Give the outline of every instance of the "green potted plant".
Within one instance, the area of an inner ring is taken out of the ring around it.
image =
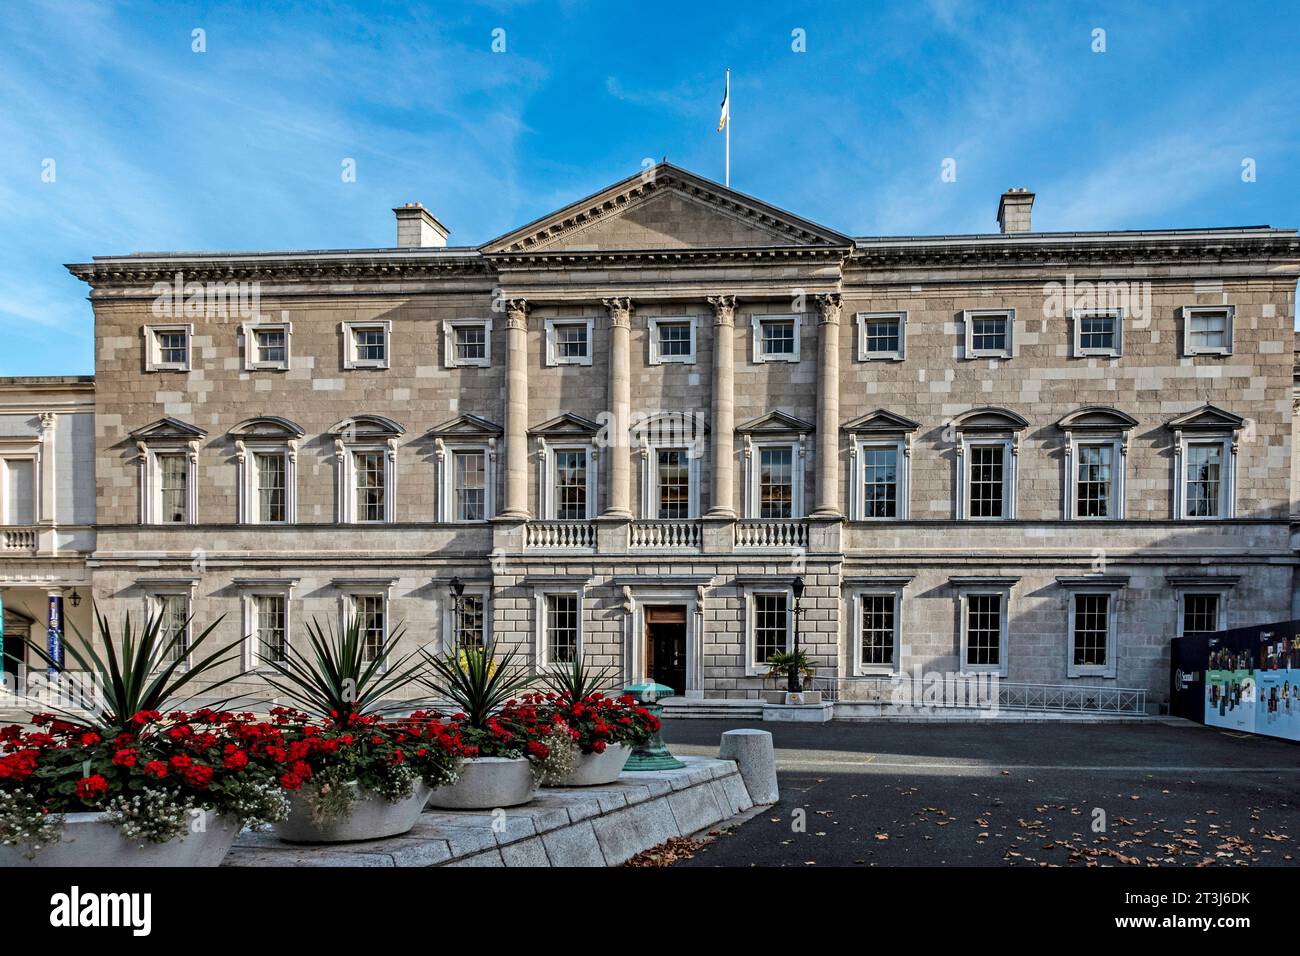
[[[451,718],[457,726],[464,757],[458,781],[433,792],[428,805],[446,809],[491,809],[520,805],[532,799],[536,787],[531,762],[548,760],[551,747],[542,741],[551,731],[543,732],[536,713],[520,709],[514,696],[528,684],[528,675],[515,666],[516,652],[510,651],[498,662],[490,650],[472,647],[442,655],[425,654],[430,671],[416,678],[441,701],[449,702],[455,710]]]
[[[272,714],[287,743],[288,765],[280,783],[291,792],[289,817],[275,824],[278,837],[289,842],[338,842],[394,836],[411,830],[433,789],[455,780],[461,751],[454,729],[422,713],[394,721],[385,716],[401,704],[384,703],[392,693],[412,683],[424,665],[418,651],[398,657],[396,648],[405,632],[397,626],[377,648],[368,649],[360,622],[354,618],[344,630],[324,629],[315,620],[307,627],[308,651],[286,646],[285,660],[268,664],[274,672],[266,679],[293,707],[279,708]]]
[[[148,616],[138,630],[128,615],[116,636],[105,615],[95,613],[102,653],[73,628],[76,639],[66,644],[66,652],[103,695],[95,718],[36,714],[34,732],[17,726],[0,729],[0,866],[215,866],[221,862],[243,826],[260,826],[284,817],[288,809],[271,753],[278,745],[276,732],[264,722],[210,708],[177,711],[183,689],[239,654],[237,645],[198,655],[220,620],[198,632],[181,655],[179,643],[190,626],[168,636],[159,617]],[[208,691],[233,679],[233,675],[206,685]]]

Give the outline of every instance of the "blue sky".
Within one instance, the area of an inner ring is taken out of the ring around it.
[[[0,26],[0,256],[0,374],[91,373],[93,319],[84,288],[61,264],[131,251],[375,247],[393,244],[392,206],[422,200],[451,230],[454,244],[476,244],[636,171],[644,158],[662,158],[721,181],[722,137],[715,132],[725,67],[733,68],[732,183],[736,188],[853,235],[994,232],[997,195],[1012,184],[1036,190],[1035,228],[1053,230],[1300,223],[1300,4],[964,2],[836,3],[481,3],[93,2],[8,0]],[[195,28],[206,31],[206,53],[191,51]],[[356,160],[356,182],[342,182],[343,160]],[[956,160],[956,182],[940,180],[946,158]],[[1256,163],[1256,182],[1241,181],[1246,157]],[[1105,53],[1092,52],[1094,29],[1105,30]],[[494,30],[505,30],[505,53],[492,52]],[[806,52],[794,52],[793,30],[804,30]],[[55,181],[41,180],[53,158]]]

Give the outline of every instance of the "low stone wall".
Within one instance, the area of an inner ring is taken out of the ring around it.
[[[684,756],[685,769],[623,774],[615,784],[593,788],[543,789],[529,805],[492,812],[425,811],[413,830],[399,837],[341,845],[306,846],[281,843],[271,832],[243,834],[226,859],[225,866],[352,866],[407,867],[430,866],[614,866],[671,838],[700,832],[755,806],[734,761]]]

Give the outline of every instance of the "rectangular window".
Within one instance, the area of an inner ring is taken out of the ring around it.
[[[359,328],[354,331],[357,361],[361,362],[381,364],[386,362],[387,354],[385,330],[381,329]]]
[[[161,331],[157,333],[159,363],[165,365],[185,365],[187,361],[188,349],[186,332],[178,330],[176,331]]]
[[[1216,593],[1185,592],[1183,596],[1183,634],[1214,632],[1219,631],[1220,605],[1220,595]]]
[[[761,592],[753,594],[753,637],[756,665],[764,665],[771,656],[788,650],[790,637],[790,619],[787,593],[782,592]]]
[[[454,629],[457,649],[473,648],[481,650],[485,647],[485,600],[482,594],[465,594],[461,597],[459,609],[455,612]]]
[[[660,322],[656,325],[658,336],[658,351],[661,358],[686,357],[692,355],[691,327],[689,322],[676,322],[668,323]]]
[[[164,662],[183,661],[188,657],[189,630],[188,626],[189,604],[187,596],[183,594],[166,594],[155,597],[159,619],[158,638],[160,647],[165,649],[173,638],[177,638],[176,644],[164,657]]]
[[[1108,663],[1108,652],[1110,625],[1110,606],[1111,596],[1106,594],[1083,593],[1073,595],[1072,658],[1074,667],[1105,667]]]
[[[587,358],[589,353],[588,329],[585,323],[558,324],[555,328],[556,350],[557,358],[561,361],[573,361]]]
[[[454,477],[455,519],[459,521],[480,521],[486,519],[486,453],[482,451],[457,451],[453,453]]]
[[[287,617],[286,598],[282,595],[260,594],[253,596],[255,633],[258,660],[283,662],[286,658],[287,626]]]
[[[1114,445],[1106,444],[1079,445],[1077,450],[1076,505],[1076,516],[1082,518],[1112,518],[1113,463]]]
[[[1186,513],[1188,517],[1214,518],[1222,515],[1223,446],[1221,442],[1206,443],[1188,443],[1186,450],[1186,480],[1185,491]]]
[[[893,356],[901,353],[901,320],[896,317],[872,317],[865,320],[863,330],[865,337],[865,348],[868,355],[882,355]]]
[[[1216,354],[1226,355],[1232,353],[1232,327],[1235,311],[1235,307],[1184,307],[1183,312],[1184,319],[1185,355]]]
[[[8,459],[4,461],[5,479],[5,508],[4,523],[10,525],[32,525],[35,520],[35,496],[34,461],[30,459]]]
[[[656,478],[658,499],[656,517],[663,520],[682,520],[690,518],[690,501],[689,462],[686,449],[659,449],[656,456],[657,474]]]
[[[794,450],[788,446],[778,447],[764,447],[759,449],[759,517],[765,519],[788,519],[793,517],[794,487]]]
[[[898,446],[863,446],[861,453],[863,480],[863,509],[862,514],[864,518],[893,518],[898,516]]]
[[[894,665],[896,614],[896,596],[892,594],[863,594],[860,599],[861,605],[861,664],[866,665]]]
[[[579,599],[577,594],[548,594],[545,599],[545,633],[547,661],[554,664],[570,664],[576,657],[578,649],[579,623]]]
[[[1003,624],[1003,597],[999,594],[972,594],[967,596],[966,613],[966,666],[998,668],[1001,664],[1001,643]]]
[[[258,514],[258,523],[283,523],[286,519],[286,462],[283,454],[269,453],[256,453],[255,458],[255,471],[257,480]]]
[[[353,600],[355,618],[359,625],[364,661],[376,661],[382,653],[386,639],[385,600],[382,595],[356,595]]]
[[[145,347],[146,371],[187,371],[190,366],[191,325],[170,325],[168,326],[145,326],[143,330]]]
[[[1110,312],[1084,313],[1075,313],[1077,329],[1076,347],[1079,354],[1083,355],[1096,354],[1111,355],[1118,354],[1120,347],[1120,317],[1118,313]]]
[[[385,520],[386,513],[385,464],[383,452],[354,452],[354,466],[356,493],[356,517],[359,522],[381,522]]]
[[[1006,356],[1010,354],[1011,318],[1010,313],[969,313],[967,319],[969,349],[975,355]]]
[[[487,335],[485,327],[481,325],[458,325],[453,328],[455,355],[458,363],[469,363],[482,361],[487,359]]]
[[[160,493],[161,523],[187,523],[189,498],[188,489],[188,458],[183,454],[161,454],[157,456]]]
[[[1004,516],[1005,490],[1005,446],[972,444],[968,449],[967,456],[969,460],[969,515],[973,518],[1000,518]]]
[[[253,333],[256,353],[256,360],[259,364],[282,365],[287,362],[287,340],[285,331],[280,328],[262,330],[254,329]]]
[[[587,501],[587,451],[583,449],[557,449],[554,453],[554,473],[555,518],[559,520],[584,520],[588,518]]]
[[[760,322],[761,344],[761,352],[763,356],[786,356],[795,354],[795,323],[793,319],[771,319]]]

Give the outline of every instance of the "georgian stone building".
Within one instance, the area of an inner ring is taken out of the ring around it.
[[[873,698],[897,671],[992,672],[1011,682],[1148,688],[1155,703],[1167,694],[1168,640],[1181,632],[1290,618],[1296,553],[1290,548],[1293,320],[1300,248],[1296,232],[1263,227],[1103,233],[1034,233],[1029,192],[1002,195],[996,234],[854,239],[664,163],[480,246],[447,246],[448,230],[420,205],[398,208],[396,248],[321,252],[149,254],[103,257],[69,268],[90,285],[96,323],[97,600],[110,612],[144,608],[205,623],[221,614],[220,639],[241,642],[248,679],[313,617],[339,621],[356,614],[376,636],[404,623],[409,647],[481,640],[519,649],[538,671],[579,653],[630,680],[653,676],[696,698],[754,698],[773,686],[763,661],[792,640],[796,578],[803,582],[799,636],[817,664],[819,685],[845,700]],[[447,589],[455,575],[467,600],[454,620]]]

